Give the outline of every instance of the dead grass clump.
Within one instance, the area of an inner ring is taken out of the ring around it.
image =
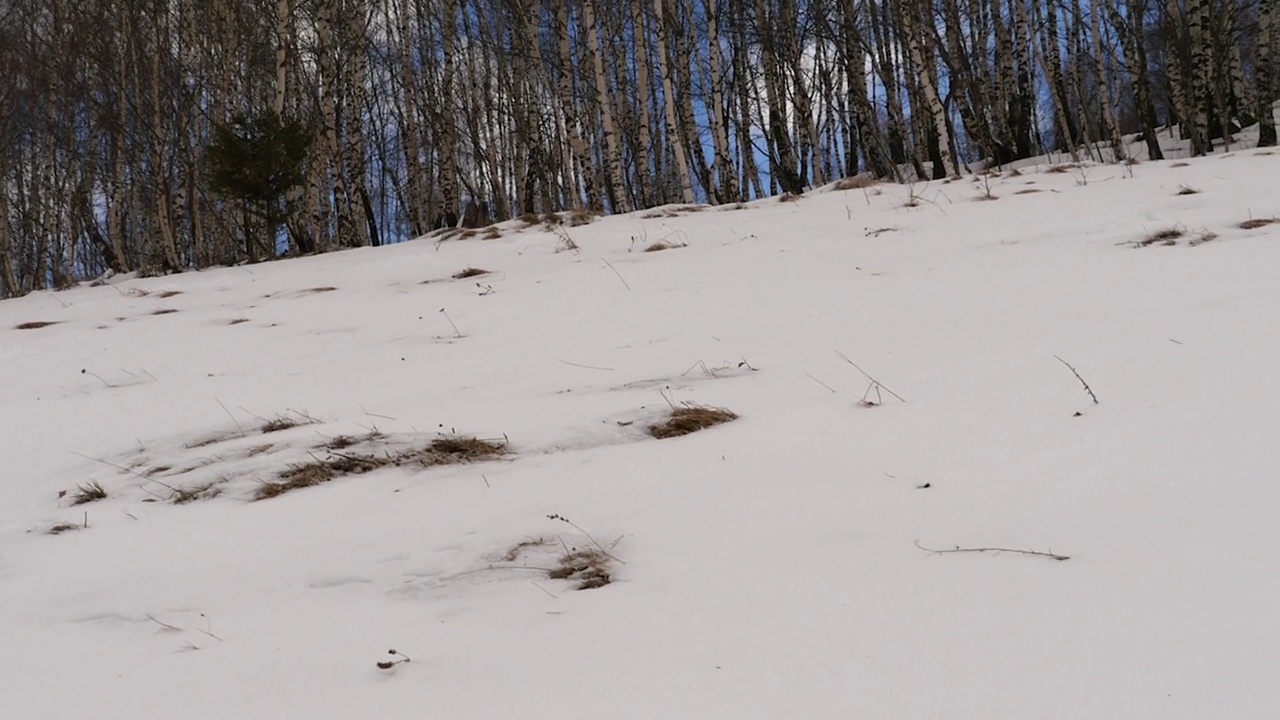
[[[38,329],[58,324],[58,321],[32,321],[28,322],[25,322],[15,326],[15,329],[24,330]]]
[[[665,241],[659,241],[647,246],[644,250],[644,252],[657,252],[672,249],[685,247],[685,244],[678,244]]]
[[[880,184],[877,179],[865,176],[850,176],[834,182],[833,190],[842,191],[868,188]]]
[[[281,431],[293,428],[302,424],[301,420],[285,416],[278,416],[278,417],[268,420],[259,428],[259,431],[264,434]]]
[[[279,474],[276,481],[262,484],[256,493],[255,500],[273,498],[293,490],[322,484],[341,476],[367,473],[388,466],[416,465],[427,467],[473,462],[492,458],[507,453],[506,444],[467,436],[440,436],[423,448],[416,448],[395,452],[385,452],[381,455],[344,453],[333,450],[326,458],[316,458],[311,462],[291,466]],[[339,436],[342,440],[338,444],[345,448],[351,447],[353,438]],[[365,438],[373,439],[383,436],[375,431]]]
[[[664,422],[649,427],[650,434],[657,439],[662,439],[682,436],[737,419],[737,415],[727,409],[696,405],[686,405],[673,408],[668,418]]]
[[[495,226],[489,226],[481,235],[481,239],[488,240],[498,239],[502,237],[501,231]]]
[[[574,210],[569,213],[565,222],[568,226],[573,227],[589,224],[594,221],[595,218],[593,214],[584,210]]]
[[[107,498],[107,492],[100,483],[94,481],[89,483],[77,486],[76,492],[71,495],[71,505],[76,506],[93,502]]]
[[[81,529],[80,525],[69,523],[59,523],[49,528],[46,533],[50,535],[59,535],[71,531],[75,531]]]
[[[432,441],[425,451],[450,459],[449,462],[467,462],[504,455],[507,450],[505,441],[501,443],[477,438],[470,436],[441,436]]]
[[[333,479],[337,475],[324,460],[309,463],[294,465],[280,474],[279,479],[275,482],[262,483],[255,494],[255,499],[261,500],[277,497],[293,490],[320,485]]]
[[[1202,191],[1198,189],[1187,185],[1180,185],[1179,189],[1176,193],[1177,196],[1182,196],[1198,194]]]
[[[1189,242],[1189,246],[1196,246],[1214,241],[1218,238],[1218,235],[1206,229]]]
[[[269,451],[274,447],[271,443],[262,444],[254,446],[248,449],[245,454],[246,457],[255,457]]]
[[[1042,192],[1042,190],[1035,188],[1027,188],[1015,192],[1016,195],[1024,195],[1038,193]]]
[[[540,221],[539,216],[535,213],[524,213],[517,219],[527,227],[537,225]]]
[[[1249,230],[1256,229],[1276,223],[1280,223],[1280,218],[1273,217],[1269,218],[1256,218],[1245,221],[1238,225],[1239,229]]]
[[[170,298],[182,294],[182,291],[174,290],[166,290],[157,294],[157,297],[164,299],[165,298]]]
[[[1073,164],[1059,164],[1051,166],[1044,171],[1047,173],[1057,174],[1070,172],[1070,171],[1077,166]]]
[[[170,498],[171,503],[177,505],[189,504],[198,500],[206,500],[214,498],[221,494],[222,490],[221,485],[223,480],[215,480],[187,487],[175,489]]]
[[[163,315],[175,313],[180,312],[176,309],[168,308],[162,308],[154,311],[149,314],[156,315]]]
[[[802,196],[798,194],[788,192],[783,194],[779,196],[779,202],[786,203],[791,203],[798,202]]]
[[[244,323],[251,322],[246,318],[236,318],[238,319],[233,319],[227,322],[227,325],[236,325]]]
[[[490,271],[484,269],[473,267],[468,267],[451,276],[455,279],[465,279],[490,274]]]
[[[1171,246],[1176,244],[1176,240],[1185,235],[1185,229],[1181,227],[1172,227],[1152,232],[1143,239],[1137,242],[1138,247],[1147,247],[1158,243]]]
[[[319,286],[317,287],[309,288],[299,291],[300,294],[317,294],[336,291],[337,287],[327,286]]]
[[[596,589],[612,583],[611,571],[609,566],[611,558],[602,550],[594,548],[572,550],[560,558],[556,567],[548,571],[548,577],[552,579],[576,581],[578,590]]]

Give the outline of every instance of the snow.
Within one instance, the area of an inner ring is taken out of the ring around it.
[[[368,718],[1272,718],[1280,712],[1272,675],[1280,663],[1277,403],[1280,399],[1280,223],[1243,231],[1240,221],[1280,215],[1280,163],[1274,155],[1241,148],[1210,158],[1055,173],[1045,160],[991,179],[992,203],[974,179],[915,186],[921,204],[904,208],[908,187],[889,185],[647,218],[640,212],[567,229],[580,251],[559,251],[556,234],[507,222],[499,239],[416,243],[158,278],[130,278],[0,302],[0,692],[7,717]],[[390,467],[254,502],[255,491],[288,467],[327,456],[323,442],[376,429],[387,437],[349,452],[385,454],[452,433],[510,441],[500,460],[430,468]],[[612,584],[589,591],[546,575],[566,549],[600,544],[611,556]],[[646,436],[674,403],[728,407],[740,419],[674,440]],[[1000,547],[1067,555],[1069,560],[1014,553],[928,553],[932,549]],[[220,494],[174,506],[170,489],[212,484]],[[1177,225],[1188,233],[1173,245],[1134,246],[1150,233]],[[100,482],[108,498],[72,507],[77,486]],[[260,425],[281,415],[308,423],[264,435]],[[1098,395],[1097,406],[1055,355],[1070,363]],[[688,245],[650,254],[641,249],[661,239]],[[469,266],[493,272],[461,281],[449,277]],[[842,354],[906,402],[876,389]],[[384,671],[391,647],[412,659]],[[506,562],[518,542],[547,541]],[[51,536],[51,526],[88,525]]]

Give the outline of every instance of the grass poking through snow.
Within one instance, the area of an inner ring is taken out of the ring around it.
[[[657,439],[662,439],[682,436],[737,419],[737,415],[727,409],[696,405],[686,405],[673,408],[665,421],[649,427],[650,434]]]
[[[261,484],[255,494],[257,500],[273,498],[293,490],[319,485],[342,476],[363,474],[388,466],[416,465],[424,468],[481,461],[495,458],[507,453],[506,443],[480,439],[468,436],[440,436],[424,447],[379,454],[338,453],[338,449],[351,447],[346,436],[340,436],[320,447],[330,450],[329,456],[321,458],[313,457],[312,461],[291,466],[279,474],[276,481]],[[339,438],[338,448],[331,447]]]

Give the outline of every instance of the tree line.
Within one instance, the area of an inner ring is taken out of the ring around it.
[[[1080,159],[1123,160],[1125,134],[1140,133],[1151,159],[1162,157],[1156,131],[1177,124],[1195,155],[1207,153],[1241,127],[1260,122],[1261,144],[1275,144],[1277,0],[0,0],[0,298],[63,285],[107,272],[166,272],[403,240],[443,227],[559,212],[616,213],[671,203],[729,203],[807,188],[859,173],[896,181],[956,175],[977,160],[1000,164],[1055,150]]]

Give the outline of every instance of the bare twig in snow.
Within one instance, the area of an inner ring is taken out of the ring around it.
[[[1075,368],[1060,357],[1055,354],[1054,357],[1060,362],[1070,369],[1072,372],[1082,384],[1085,390],[1091,398],[1094,404],[1099,404],[1099,400],[1089,385],[1081,376]]]
[[[985,553],[990,552],[998,554],[1003,553],[1012,553],[1045,557],[1058,561],[1070,560],[1070,556],[1060,555],[1051,552],[997,547],[965,548],[958,546],[952,549],[939,550],[925,547],[920,545],[919,541],[915,541],[915,546],[919,549],[931,554],[970,553]]]
[[[626,288],[628,291],[632,290],[629,285],[620,273],[616,269],[608,260],[602,260],[614,273]]]

